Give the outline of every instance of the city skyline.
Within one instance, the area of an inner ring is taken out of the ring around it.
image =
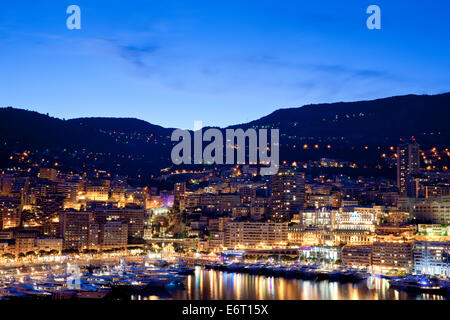
[[[101,315],[129,306],[137,313],[162,311],[166,317],[278,317],[292,306],[294,314],[309,307],[299,301],[388,300],[450,300],[450,70],[448,30],[449,2],[350,1],[208,1],[86,0],[69,1],[25,0],[0,6],[0,204],[0,304],[13,307],[16,313],[27,303],[51,304],[66,309],[62,314],[49,305],[43,309],[60,318],[73,309],[66,303],[93,302]],[[332,317],[339,312],[334,306],[320,311],[324,317],[329,308]],[[401,318],[414,308],[397,308]]]
[[[380,0],[382,30],[368,30],[366,24],[368,3],[352,1],[338,4],[328,1],[315,4],[258,2],[258,6],[248,3],[185,3],[174,1],[164,5],[138,1],[126,6],[113,2],[77,2],[81,9],[82,30],[67,30],[66,25],[68,3],[29,2],[25,10],[17,4],[5,4],[0,13],[0,41],[4,49],[0,54],[0,66],[4,72],[0,78],[0,105],[34,110],[62,118],[89,116],[133,117],[167,127],[191,128],[194,120],[202,120],[205,125],[225,126],[254,120],[279,108],[296,107],[311,103],[364,100],[412,93],[431,94],[449,91],[449,64],[446,56],[449,46],[446,36],[445,14],[448,3],[440,2],[439,6],[427,6],[417,1],[402,5]],[[174,112],[184,117],[173,118]]]

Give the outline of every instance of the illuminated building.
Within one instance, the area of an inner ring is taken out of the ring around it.
[[[9,240],[13,238],[13,231],[0,231],[0,240]]]
[[[450,196],[450,186],[448,185],[440,185],[436,186],[424,186],[425,191],[425,197],[428,198],[438,198],[446,196]]]
[[[366,231],[338,230],[333,230],[314,227],[294,226],[289,226],[288,237],[290,245],[313,246],[324,245],[328,246],[349,245],[370,245],[375,241],[375,236],[373,233]]]
[[[402,239],[391,237],[387,238],[380,238],[375,242],[373,243],[372,250],[372,263],[375,270],[380,271],[396,270],[409,272],[413,266],[413,257],[412,253],[413,245],[413,241],[406,241]]]
[[[239,206],[240,207],[236,207],[232,208],[232,217],[236,218],[240,218],[247,217],[250,215],[250,209],[249,207]]]
[[[220,248],[224,246],[224,232],[218,231],[210,231],[209,243],[209,247],[212,248]]]
[[[361,231],[339,230],[336,230],[329,232],[329,238],[324,241],[329,241],[330,244],[338,245],[342,244],[355,245],[368,245],[372,244],[375,240],[375,234],[368,231]]]
[[[224,213],[232,213],[232,208],[240,206],[240,198],[238,194],[187,194],[184,198],[180,200],[180,209],[190,213],[198,209],[205,212]]]
[[[437,224],[450,224],[450,197],[443,197],[439,198],[427,199],[424,201],[420,201],[416,202],[412,209],[412,214],[420,221],[429,222]]]
[[[239,192],[241,204],[247,204],[247,205],[252,203],[252,200],[255,195],[255,193],[253,189],[249,186],[239,187]]]
[[[125,191],[124,187],[120,186],[112,186],[111,189],[110,201],[123,203],[126,199],[125,195]]]
[[[36,237],[32,234],[27,236],[23,235],[19,236],[15,239],[15,243],[14,252],[16,255],[21,253],[25,254],[29,252],[35,252],[44,251],[48,252],[53,250],[61,252],[63,248],[63,239],[59,238],[40,237]]]
[[[15,177],[11,192],[11,196],[15,196],[17,197],[19,196],[28,190],[30,185],[30,177]]]
[[[93,185],[91,186],[87,186],[86,189],[86,198],[87,200],[96,201],[107,201],[109,198],[109,187],[107,186],[99,186]]]
[[[199,238],[184,238],[182,242],[184,248],[189,249],[187,250],[192,249],[197,250],[199,241],[200,241]]]
[[[424,223],[439,224],[450,224],[450,195],[445,197],[425,199],[419,198],[400,198],[398,204],[399,210],[403,211],[407,211],[420,222]]]
[[[38,177],[42,179],[48,179],[46,180],[56,181],[58,172],[57,171],[56,169],[52,168],[40,168],[39,170]]]
[[[11,239],[5,240],[7,239],[0,239],[0,254],[11,254],[15,255],[15,241]]]
[[[420,274],[450,276],[450,242],[432,241],[416,241],[414,244],[413,254],[414,258],[414,273]]]
[[[288,241],[290,245],[308,246],[312,246],[319,245],[323,244],[323,239],[324,231],[320,229],[312,227],[306,227],[298,225],[294,226],[288,226]]]
[[[308,247],[299,249],[301,256],[307,259],[313,259],[317,261],[324,262],[334,262],[341,259],[341,248],[333,246],[312,246]]]
[[[335,201],[336,203],[335,196],[333,195],[316,194],[313,194],[309,195],[308,200],[309,207],[313,207],[317,209],[324,208],[328,208],[335,207]]]
[[[0,177],[0,194],[6,196],[10,195],[10,194],[12,191],[13,187],[14,179],[13,175],[5,174],[1,174]]]
[[[257,207],[262,207],[269,208],[270,204],[270,198],[265,196],[258,196],[258,195],[254,198],[253,199],[252,206]]]
[[[111,208],[95,208],[93,217],[94,217],[96,223],[101,227],[107,223],[107,221],[121,221],[127,225],[128,233],[128,237],[133,238],[142,238],[144,234],[145,209],[139,208],[128,207],[124,208],[117,209]]]
[[[296,171],[296,167],[280,166],[279,172],[271,177],[271,216],[274,221],[288,221],[292,219],[293,215],[299,212],[299,210],[304,208],[305,198],[305,177],[304,173]]]
[[[74,182],[70,181],[66,182],[59,182],[57,185],[56,192],[64,196],[66,201],[71,201],[73,202],[77,200],[77,196],[78,194],[82,189],[82,185],[81,181]]]
[[[338,211],[333,211],[333,216],[332,225],[333,229],[341,230],[366,231],[374,232],[379,219],[379,213],[374,212],[369,210],[359,210],[356,208],[347,207],[349,208],[342,208]]]
[[[220,231],[224,231],[227,223],[232,221],[235,220],[231,217],[219,217],[218,220],[217,224],[219,232]]]
[[[20,199],[18,198],[0,197],[0,219],[2,230],[6,229],[15,228],[19,226],[21,222],[22,209],[20,203]]]
[[[225,230],[224,245],[228,248],[237,248],[276,247],[285,246],[288,241],[288,223],[258,222],[238,222],[232,221],[225,224]]]
[[[65,196],[61,194],[57,193],[50,193],[45,196],[38,199],[37,203],[43,214],[43,216],[48,217],[52,216],[56,213],[60,211],[64,208],[64,200]]]
[[[250,219],[253,221],[260,221],[264,219],[268,211],[268,208],[266,207],[253,206],[251,207],[250,208]]]
[[[405,237],[410,238],[414,235],[415,229],[413,225],[394,225],[382,224],[384,225],[380,225],[376,226],[376,230],[375,231],[377,235],[386,235],[401,236]]]
[[[345,266],[354,267],[352,266],[359,267],[370,267],[372,264],[372,246],[354,245],[347,245],[342,248],[342,252],[341,256],[342,258],[342,262]]]
[[[387,222],[393,225],[398,225],[408,223],[411,219],[411,214],[410,216],[409,212],[397,211],[390,211],[388,214],[387,218]]]
[[[420,168],[420,153],[419,146],[414,140],[410,143],[404,143],[400,144],[397,148],[397,186],[399,190],[401,195],[407,195],[407,189],[411,179],[411,175],[419,174]]]
[[[354,211],[364,213],[375,213],[380,215],[387,212],[388,211],[388,207],[382,206],[377,206],[373,205],[375,206],[354,206],[353,209]],[[345,211],[347,209],[345,208],[341,209]]]
[[[15,238],[15,253],[17,254],[22,253],[26,254],[25,253],[32,251],[34,252],[36,249],[35,243],[35,239],[34,237],[24,238],[26,237]]]
[[[38,251],[43,250],[48,252],[54,250],[60,252],[62,251],[63,247],[63,239],[59,238],[41,237],[35,239],[36,251]]]
[[[108,221],[102,226],[101,237],[101,246],[103,249],[116,248],[126,247],[128,242],[128,228],[127,224],[123,223],[120,221]]]
[[[341,202],[341,207],[347,207],[358,206],[359,202],[356,200],[344,200],[344,198]]]
[[[428,236],[449,236],[450,234],[450,227],[445,225],[435,224],[419,224],[417,230],[418,234]]]
[[[309,226],[326,227],[330,228],[332,225],[332,213],[331,211],[324,208],[323,208],[319,210],[318,209],[314,210],[304,210],[299,213],[300,223],[301,224],[305,226]]]
[[[184,198],[186,193],[186,183],[182,182],[183,183],[176,183],[174,186],[174,201],[173,208],[175,213],[179,213],[182,212],[182,208],[180,206],[181,201],[185,199]]]
[[[64,211],[60,212],[60,231],[63,238],[63,249],[91,249],[98,244],[98,240],[93,238],[97,232],[91,232],[99,227],[94,223],[92,212]]]

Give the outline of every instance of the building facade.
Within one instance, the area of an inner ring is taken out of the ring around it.
[[[228,222],[225,227],[224,245],[228,248],[247,248],[282,247],[287,245],[288,239],[288,223],[258,222],[238,222],[234,221],[232,222]]]
[[[273,175],[271,179],[271,216],[274,221],[288,221],[304,207],[305,197],[305,177],[304,173],[297,171],[295,167],[281,166],[277,174]]]
[[[450,276],[450,242],[446,241],[415,241],[413,250],[414,262],[414,272],[418,274],[436,275],[445,276]]]

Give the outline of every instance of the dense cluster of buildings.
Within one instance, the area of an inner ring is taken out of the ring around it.
[[[380,272],[397,271],[433,274],[450,274],[448,260],[450,241],[447,227],[450,223],[450,176],[446,173],[421,169],[421,150],[415,140],[401,143],[397,149],[397,180],[374,178],[352,177],[341,174],[325,175],[308,173],[304,166],[282,164],[276,175],[259,177],[257,167],[246,165],[219,168],[211,166],[200,171],[181,171],[162,175],[154,181],[174,184],[170,191],[154,187],[130,187],[124,177],[112,177],[106,172],[98,170],[95,176],[62,173],[53,168],[40,168],[37,174],[3,172],[0,176],[0,250],[2,254],[16,255],[29,253],[95,250],[105,250],[149,243],[157,239],[181,239],[184,249],[211,252],[239,250],[265,255],[284,253],[310,259],[341,261],[345,265],[369,267]],[[336,159],[322,159],[326,166],[335,167]]]
[[[127,247],[128,245],[142,243],[146,230],[151,227],[150,218],[152,209],[156,207],[170,207],[174,199],[169,192],[163,191],[157,194],[156,190],[145,188],[133,188],[127,185],[126,180],[121,177],[109,178],[106,172],[99,172],[98,176],[89,178],[74,174],[64,174],[53,168],[41,168],[36,175],[0,174],[0,250],[2,254],[16,255],[31,253],[94,250],[102,250]]]

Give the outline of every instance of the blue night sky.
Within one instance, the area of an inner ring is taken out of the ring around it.
[[[91,0],[53,1],[3,1],[0,6],[0,107],[11,106],[38,111],[62,118],[92,116],[135,117],[163,126],[192,128],[194,120],[202,120],[205,125],[225,126],[254,120],[279,108],[296,107],[312,103],[361,100],[413,93],[432,94],[450,91],[450,1],[351,0],[343,1],[271,1],[219,0],[197,1],[186,0],[134,1]],[[382,30],[368,30],[366,26],[366,7],[374,3],[381,7]],[[80,5],[82,30],[66,29],[66,8],[72,4]]]

